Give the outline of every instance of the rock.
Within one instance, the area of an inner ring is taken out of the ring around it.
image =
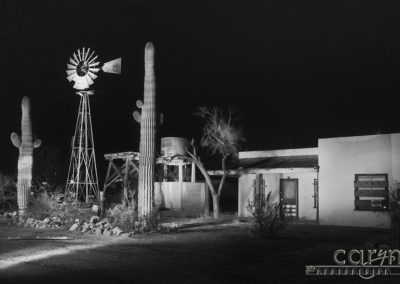
[[[114,235],[118,236],[122,234],[124,232],[118,227],[114,227],[116,228],[112,229],[113,235]]]
[[[93,213],[94,212],[98,212],[99,208],[99,206],[97,205],[93,205],[92,208]]]
[[[24,222],[27,223],[33,223],[35,220],[33,218],[29,218]]]
[[[69,231],[76,231],[79,226],[79,225],[80,224],[76,223],[74,224],[70,227]]]
[[[80,219],[75,219],[74,222],[76,223],[80,223]]]
[[[100,218],[97,216],[92,216],[90,220],[90,223],[96,224],[99,220]]]
[[[38,228],[43,229],[47,227],[46,223],[41,222],[43,223],[38,224]]]
[[[101,228],[96,228],[95,230],[94,228],[94,233],[97,235],[102,235],[103,231]]]
[[[82,230],[82,232],[85,232],[90,231],[90,228],[88,227],[83,227]]]
[[[58,217],[53,217],[50,219],[54,222],[61,222],[60,218]]]
[[[108,236],[112,236],[113,232],[111,230],[107,230],[103,232],[103,235]]]
[[[131,232],[127,233],[122,233],[121,236],[124,237],[130,237],[134,234]]]
[[[41,222],[45,224],[51,223],[49,222],[51,221],[50,218],[46,218]]]

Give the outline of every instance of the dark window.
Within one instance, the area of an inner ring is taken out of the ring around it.
[[[387,174],[356,174],[354,183],[355,191],[354,189],[355,203],[355,210],[366,211],[384,211],[388,210],[389,206],[388,176]]]

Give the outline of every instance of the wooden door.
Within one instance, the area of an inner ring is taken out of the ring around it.
[[[298,217],[298,179],[281,179],[280,182],[280,193],[281,207],[285,214],[288,218],[293,218],[297,219]]]

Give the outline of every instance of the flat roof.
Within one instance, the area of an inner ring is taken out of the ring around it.
[[[291,156],[297,156],[314,155],[318,155],[318,147],[313,147],[315,148],[309,148],[287,149],[276,150],[254,151],[247,151],[239,152],[239,159],[254,158],[274,157]]]
[[[239,168],[246,169],[265,169],[288,168],[314,168],[318,167],[318,155],[296,155],[294,156],[286,156],[268,157],[250,158],[240,159],[239,164]]]

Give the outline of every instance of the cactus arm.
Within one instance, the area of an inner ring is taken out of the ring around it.
[[[133,114],[133,116],[136,122],[141,123],[141,115],[138,111],[134,111]]]
[[[33,148],[38,148],[41,144],[42,143],[41,139],[35,139],[33,143]]]
[[[142,108],[143,106],[143,102],[141,100],[137,100],[136,102],[136,106],[139,108]]]
[[[17,133],[13,132],[10,137],[13,145],[17,148],[20,148],[21,144],[21,138]]]

